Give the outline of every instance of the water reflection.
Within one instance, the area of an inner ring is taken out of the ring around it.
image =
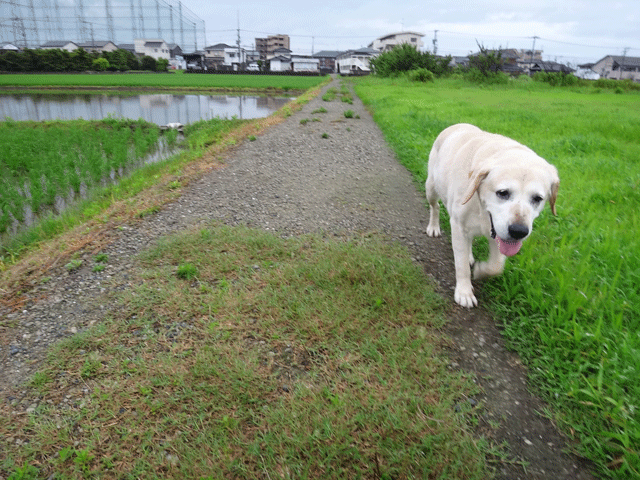
[[[203,95],[147,94],[122,96],[89,94],[77,95],[55,93],[57,94],[13,94],[0,96],[0,119],[10,118],[16,121],[34,120],[35,121],[84,119],[89,120],[99,120],[107,117],[137,119],[141,118],[159,125],[175,122],[188,124],[201,120],[207,120],[218,117],[248,119],[266,117],[289,102],[292,98],[282,97],[231,95]]]

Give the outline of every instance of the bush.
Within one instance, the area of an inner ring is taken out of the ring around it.
[[[533,75],[533,78],[535,81],[548,83],[553,86],[573,86],[578,84],[580,80],[575,76],[571,74],[567,74],[559,72],[538,72]]]
[[[408,44],[403,44],[395,47],[391,50],[382,54],[371,60],[370,64],[374,74],[384,77],[391,77],[403,72],[408,72],[413,70],[426,69],[436,76],[441,76],[451,72],[451,68],[449,64],[451,60],[450,56],[439,58],[428,52],[420,52],[414,47]]]
[[[506,73],[499,71],[488,73],[481,70],[477,68],[472,68],[464,74],[464,78],[469,81],[474,83],[491,84],[507,84],[509,81],[509,77]]]
[[[420,68],[418,69],[409,71],[407,75],[410,80],[416,82],[421,82],[425,83],[434,81],[434,74],[430,71],[424,68]]]

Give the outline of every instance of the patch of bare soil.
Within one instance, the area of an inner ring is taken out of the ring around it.
[[[484,393],[473,400],[481,419],[477,434],[489,437],[497,444],[507,443],[508,459],[497,464],[496,479],[592,479],[587,462],[565,451],[571,446],[550,420],[540,414],[546,406],[529,390],[525,369],[514,353],[507,351],[494,319],[483,309],[464,310],[453,303],[453,259],[448,239],[426,237],[427,207],[407,170],[398,163],[372,118],[356,96],[352,105],[336,100],[327,103],[320,98],[327,88],[340,88],[336,79],[315,98],[277,126],[272,126],[228,151],[223,157],[224,168],[210,168],[155,214],[104,226],[109,232],[85,240],[76,257],[83,262],[76,268],[68,269],[63,255],[47,264],[46,273],[40,264],[31,267],[39,273],[22,286],[23,292],[0,304],[0,396],[16,409],[28,410],[32,405],[22,385],[36,369],[52,344],[102,320],[112,307],[109,294],[128,288],[136,266],[135,255],[163,235],[215,220],[232,225],[243,224],[287,236],[320,231],[330,235],[351,235],[358,232],[378,232],[387,238],[407,245],[415,259],[436,282],[449,303],[447,332],[451,337],[451,367],[474,373]],[[100,250],[110,258],[104,270],[93,272],[93,255]],[[346,109],[354,112],[352,119],[344,116]],[[296,354],[282,350],[282,358]],[[47,282],[36,281],[44,276]]]

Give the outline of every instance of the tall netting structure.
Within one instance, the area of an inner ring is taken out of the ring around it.
[[[183,5],[180,1],[170,0],[0,0],[0,43],[9,42],[20,48],[37,48],[51,41],[72,41],[78,43],[85,43],[97,41],[111,41],[115,44],[132,44],[136,38],[161,39],[170,44],[176,44],[186,53],[202,50],[206,43],[204,21]]]

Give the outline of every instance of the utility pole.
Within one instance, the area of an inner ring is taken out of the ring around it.
[[[620,65],[619,80],[622,79],[622,74],[624,66],[624,65],[626,62],[626,56],[627,52],[629,49],[629,47],[625,47],[623,51],[623,58],[622,65]]]
[[[533,44],[531,52],[530,58],[529,75],[531,75],[531,69],[533,65],[533,61],[535,49],[535,43],[537,38],[540,38],[536,36],[534,36],[533,39]]]
[[[239,12],[238,10],[237,17],[237,39],[238,59],[238,70],[239,70],[242,63],[241,50],[241,46],[240,27],[239,16]]]
[[[432,42],[433,44],[433,52],[434,56],[437,55],[437,47],[438,49],[437,42],[437,34],[438,30],[434,30],[434,37]]]

